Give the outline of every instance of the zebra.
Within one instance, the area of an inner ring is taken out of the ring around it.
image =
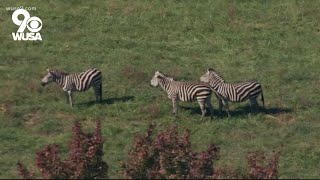
[[[166,75],[158,71],[156,71],[153,77],[150,82],[150,86],[157,87],[159,84],[161,88],[167,92],[168,96],[168,98],[172,100],[173,108],[172,114],[177,114],[178,108],[178,101],[197,101],[199,104],[202,114],[201,119],[205,116],[206,112],[205,105],[206,103],[210,111],[211,119],[213,118],[213,108],[211,102],[211,96],[213,91],[209,85],[205,83],[199,82],[181,82],[173,80],[173,78]]]
[[[213,69],[211,68],[206,70],[208,71],[200,78],[201,83],[202,82],[209,83],[210,86],[216,91],[219,96],[217,96],[219,103],[219,107],[220,111],[222,111],[222,107],[223,105],[225,109],[229,117],[230,117],[228,102],[228,101],[235,102],[243,102],[249,99],[250,100],[251,110],[253,106],[258,106],[257,98],[260,94],[261,96],[261,100],[263,105],[263,109],[265,107],[264,103],[264,99],[262,87],[257,81],[250,81],[235,83],[229,83],[225,82],[224,78],[217,72]]]
[[[68,73],[61,71],[57,70],[53,70],[47,69],[47,74],[43,77],[41,81],[41,85],[44,86],[52,82],[55,82],[62,87],[63,91],[65,91],[66,92],[67,102],[69,101],[71,107],[73,107],[72,94],[73,92],[77,91],[79,92],[88,90],[91,86],[93,87],[95,92],[96,102],[98,101],[102,102],[102,76],[100,71],[94,68],[92,68],[85,71],[78,73]]]

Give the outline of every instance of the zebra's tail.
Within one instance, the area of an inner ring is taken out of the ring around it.
[[[263,90],[261,88],[261,99],[263,106],[264,109],[265,107],[264,98],[263,94]]]
[[[99,101],[102,102],[102,82],[99,87]]]

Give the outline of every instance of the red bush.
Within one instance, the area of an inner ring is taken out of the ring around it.
[[[50,179],[78,179],[107,178],[108,167],[107,163],[103,161],[103,140],[101,132],[101,122],[98,120],[94,134],[83,132],[79,123],[76,123],[73,128],[73,134],[72,139],[70,145],[69,155],[67,159],[63,161],[60,159],[59,146],[55,144],[49,145],[42,150],[36,153],[36,164],[41,174],[41,178]],[[24,178],[33,178],[32,174],[20,163],[18,163],[18,171],[20,175]]]
[[[199,153],[192,151],[190,140],[190,132],[186,129],[182,135],[178,134],[177,125],[160,132],[154,138],[153,136],[155,125],[151,124],[145,134],[137,135],[134,140],[133,146],[129,152],[127,162],[122,165],[123,177],[127,179],[232,179],[230,178],[246,179],[250,178],[255,179],[278,179],[279,153],[275,153],[267,160],[265,153],[260,151],[249,153],[247,157],[248,166],[246,173],[241,173],[241,171],[232,167],[220,167],[219,169],[214,167],[215,161],[219,159],[219,146],[212,144],[204,151]],[[63,161],[60,158],[59,148],[57,144],[48,145],[42,150],[36,153],[36,163],[41,174],[41,178],[52,179],[89,179],[98,178],[96,179],[108,178],[108,165],[103,160],[103,140],[101,132],[101,124],[99,120],[94,133],[83,133],[80,123],[76,123],[72,129],[73,133],[68,158]],[[25,179],[35,178],[34,173],[30,173],[23,164],[18,162],[17,167],[20,176]]]
[[[30,173],[24,165],[19,162],[17,162],[17,169],[19,173],[20,176],[24,179],[33,179],[34,175]]]
[[[259,179],[278,179],[278,175],[279,157],[279,153],[277,152],[273,154],[269,160],[266,157],[265,153],[260,151],[256,151],[256,152],[249,153],[247,156],[248,168],[248,178]]]
[[[257,151],[255,152],[248,153],[248,154],[246,158],[248,163],[247,172],[241,172],[240,169],[235,169],[234,167],[230,167],[226,166],[215,169],[214,176],[213,174],[213,179],[278,179],[279,157],[279,152],[272,154],[270,158],[268,160],[265,153],[261,151]]]
[[[219,147],[215,145],[210,145],[206,151],[200,153],[196,153],[192,151],[190,140],[189,138],[190,134],[187,129],[180,137],[177,130],[177,126],[174,126],[163,131],[158,134],[153,142],[152,137],[155,125],[150,125],[147,131],[144,135],[139,135],[135,137],[133,146],[128,155],[128,162],[123,164],[123,172],[124,178],[131,179],[143,179],[150,178],[165,179],[208,178],[212,178],[214,161],[219,158]]]
[[[187,130],[180,136],[177,130],[177,126],[174,126],[159,133],[153,140],[152,136],[154,131],[155,125],[150,125],[146,133],[135,137],[132,149],[128,152],[128,159],[126,163],[123,163],[123,176],[127,179],[227,179],[246,179],[250,178],[257,179],[278,179],[278,161],[279,153],[273,154],[270,160],[267,160],[264,153],[260,152],[249,153],[247,157],[248,164],[247,173],[241,173],[240,169],[235,169],[231,167],[214,168],[215,161],[219,159],[219,147],[213,144],[209,146],[207,150],[199,153],[194,152],[193,153],[189,137],[191,133]]]

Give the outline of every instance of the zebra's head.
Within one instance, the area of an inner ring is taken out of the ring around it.
[[[54,81],[55,77],[51,70],[49,69],[47,69],[47,74],[43,77],[41,81],[41,85],[44,86]]]
[[[207,70],[207,71],[200,79],[201,82],[209,83],[211,81],[225,82],[224,79],[218,72],[211,68],[210,68],[208,69]]]
[[[173,78],[169,77],[162,73],[158,71],[156,71],[153,77],[150,82],[151,86],[155,86],[154,87],[158,86],[161,80],[165,79],[171,81],[173,81]]]

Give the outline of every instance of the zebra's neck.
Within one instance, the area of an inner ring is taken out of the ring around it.
[[[224,79],[221,75],[216,72],[211,72],[211,76],[215,78],[216,79],[221,82],[225,82]]]
[[[215,90],[217,91],[219,87],[224,83],[218,80],[211,80],[210,82],[210,86]]]
[[[161,81],[159,83],[162,89],[164,89],[167,93],[170,88],[171,86],[171,81],[165,78],[161,79]]]
[[[62,87],[64,87],[66,82],[66,79],[67,75],[61,74],[55,74],[55,79],[54,79],[56,83]]]

